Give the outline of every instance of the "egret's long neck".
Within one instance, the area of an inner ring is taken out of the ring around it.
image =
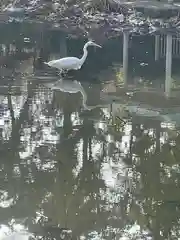
[[[83,53],[84,51],[82,58],[80,60],[82,65],[84,63],[86,59],[88,54],[87,48],[86,44],[83,49]]]

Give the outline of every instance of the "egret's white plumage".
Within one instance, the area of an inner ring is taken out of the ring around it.
[[[80,69],[83,64],[84,63],[86,59],[88,54],[87,47],[90,46],[94,46],[102,48],[101,47],[101,46],[91,41],[88,41],[84,46],[83,51],[84,53],[82,57],[81,58],[71,57],[67,57],[55,60],[50,61],[44,63],[46,64],[50,67],[56,68],[60,70],[69,70],[73,69],[76,70]]]

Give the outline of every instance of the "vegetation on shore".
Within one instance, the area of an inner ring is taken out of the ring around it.
[[[179,16],[180,9],[173,5],[166,9],[161,2],[156,1],[152,1],[152,5],[157,7],[152,7],[151,4],[134,6],[133,4],[129,5],[125,3],[119,2],[112,0],[88,0],[84,1],[74,0],[46,0],[34,1],[24,0],[3,0],[1,3],[1,11],[6,12],[14,21],[33,21],[50,24],[49,25],[51,29],[60,30],[66,32],[72,36],[90,36],[94,38],[98,37],[107,38],[121,35],[124,28],[133,34],[158,34],[162,31],[164,33],[170,29],[175,32],[180,31]],[[13,6],[19,8],[19,16],[17,11],[8,10],[7,6]]]

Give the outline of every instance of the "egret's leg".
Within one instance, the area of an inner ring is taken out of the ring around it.
[[[62,78],[63,77],[67,75],[68,71],[66,70],[62,70],[61,73]]]
[[[61,69],[58,74],[58,76],[61,76],[62,77],[64,72],[63,69]]]
[[[67,75],[68,71],[69,70],[63,70],[64,74]]]
[[[60,73],[59,71],[58,76],[61,76],[62,75],[62,71],[60,69]]]

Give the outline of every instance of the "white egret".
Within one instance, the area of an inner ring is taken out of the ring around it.
[[[83,51],[84,53],[82,57],[81,58],[73,57],[67,57],[55,60],[52,60],[48,62],[43,62],[50,67],[55,68],[56,68],[62,71],[63,70],[72,70],[72,69],[76,70],[80,69],[83,64],[87,58],[88,52],[87,50],[88,46],[95,46],[101,48],[101,46],[97,44],[92,41],[88,41],[84,46]]]

